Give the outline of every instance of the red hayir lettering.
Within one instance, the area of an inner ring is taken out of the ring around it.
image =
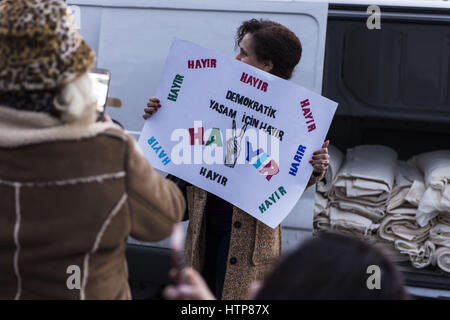
[[[241,77],[241,80],[239,80],[245,83],[247,79],[247,75],[248,76],[244,71]]]
[[[306,117],[307,114],[310,113],[310,109],[309,108],[305,108],[304,110],[303,108],[303,115]]]
[[[274,160],[272,160],[264,166],[260,171],[260,173],[264,175],[267,174],[266,177],[266,178],[269,182],[273,175],[274,175],[278,174],[279,170],[279,168],[277,164]]]
[[[308,126],[308,132],[310,132],[316,129],[316,125],[314,124],[312,124]]]
[[[195,130],[194,128],[190,128],[189,131],[190,137],[190,141],[191,145],[194,145],[196,140],[198,141],[200,145],[204,145],[203,132],[203,127],[199,127],[198,129],[197,127],[197,132],[193,131]]]
[[[307,100],[301,101],[301,107],[303,108],[310,105],[309,100],[310,99],[305,99]]]
[[[264,82],[256,77],[246,74],[248,73],[243,72],[241,76],[241,77],[240,81],[250,85],[262,91],[267,92],[268,84],[267,82]]]
[[[267,92],[268,84],[269,83],[264,82],[261,89],[262,91]]]

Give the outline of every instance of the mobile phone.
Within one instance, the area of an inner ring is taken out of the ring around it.
[[[184,231],[182,226],[179,222],[178,224],[174,226],[171,237],[171,248],[172,266],[177,270],[177,276],[175,280],[176,284],[180,282],[179,276],[181,272],[186,266],[183,249],[183,245]]]
[[[109,71],[105,69],[94,68],[89,72],[89,76],[91,79],[93,84],[93,88],[94,94],[96,98],[96,107],[99,119],[103,119],[105,111],[108,94],[109,90],[111,75]]]

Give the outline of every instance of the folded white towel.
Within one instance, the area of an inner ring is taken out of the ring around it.
[[[420,201],[416,217],[420,225],[424,225],[429,221],[435,217],[441,212],[450,212],[450,150],[441,150],[438,151],[423,153],[413,157],[408,162],[415,165],[424,172],[426,184],[427,188]]]
[[[331,227],[329,218],[321,215],[319,215],[314,217],[314,221],[313,223],[314,229],[314,233],[318,233],[323,231],[327,231],[331,230]]]
[[[345,211],[357,214],[367,218],[375,222],[379,222],[385,215],[385,210],[381,207],[375,207],[367,205],[364,205],[357,203],[344,200],[337,201],[330,201],[330,205]]]
[[[435,245],[431,241],[427,241],[423,244],[419,244],[417,243],[404,240],[395,240],[394,245],[396,249],[400,251],[400,253],[404,254],[408,254],[411,262],[413,266],[419,269],[425,268],[431,264],[432,260],[435,250]]]
[[[425,191],[424,180],[423,174],[415,167],[403,161],[398,161],[397,166],[397,170],[395,178],[395,183],[387,205],[387,212],[392,213],[396,209],[401,207],[410,208],[417,208],[420,199]],[[396,213],[403,212],[401,213],[411,212],[415,214],[417,210],[403,210],[404,212],[397,210]]]
[[[365,234],[360,231],[360,230],[353,228],[349,228],[348,226],[344,226],[337,224],[338,225],[334,225],[331,229],[332,232],[336,232],[340,234],[346,235],[364,240],[370,239],[373,235],[369,232]]]
[[[334,181],[333,185],[330,192],[330,198],[337,200],[347,200],[364,205],[379,206],[385,207],[389,195],[394,184],[397,155],[395,151],[388,147],[376,145],[366,145],[355,147],[347,150],[346,158]]]
[[[448,213],[443,213],[439,214],[437,218],[438,222],[438,223],[447,224],[445,225],[450,225],[450,212]]]
[[[354,233],[366,235],[377,229],[380,225],[374,223],[369,219],[357,214],[352,213],[341,210],[338,208],[331,206],[329,211],[330,215],[330,223],[332,228],[341,230],[346,229]]]
[[[420,227],[417,223],[414,216],[406,215],[389,215],[383,219],[377,232],[380,238],[390,241],[394,242],[396,240],[405,240],[411,242],[420,243],[424,241],[428,238],[429,232],[432,226],[430,223],[424,227]]]
[[[403,206],[396,208],[389,211],[388,213],[392,215],[409,215],[415,217],[417,212],[417,207],[412,207]]]
[[[423,181],[415,180],[411,186],[408,192],[405,197],[405,201],[412,205],[416,207],[418,207],[421,199],[426,190],[426,189],[425,185]]]
[[[450,247],[450,225],[441,223],[439,223],[434,226],[431,229],[429,233],[429,240],[433,242],[433,243],[437,245],[442,246]]]
[[[333,185],[335,193],[331,196],[335,196],[336,199],[344,199],[353,201],[369,205],[375,205],[382,202],[385,202],[390,192],[390,190],[386,184],[374,181],[367,180],[359,178],[347,178],[343,179],[339,176],[337,180]]]
[[[436,265],[441,269],[446,272],[450,273],[450,248],[446,247],[439,247],[434,253],[433,255],[432,264],[436,266]]]
[[[422,197],[420,201],[418,209],[416,214],[416,218],[420,226],[421,225],[425,225],[431,220],[441,213],[444,214],[450,212],[450,184],[444,189],[444,193],[432,187],[428,187]]]
[[[340,169],[344,159],[344,154],[337,148],[332,145],[328,145],[328,151],[330,158],[329,168],[326,172],[324,177],[321,181],[317,183],[317,191],[323,193],[328,194],[331,188],[333,182],[336,176]]]
[[[432,186],[439,190],[443,190],[450,180],[450,150],[440,150],[438,151],[428,152],[417,155],[411,158],[407,163],[413,164],[423,171],[425,177],[425,181],[427,186]]]
[[[384,252],[390,258],[395,262],[402,262],[407,261],[409,260],[409,256],[405,254],[401,254],[398,250],[395,249],[394,244],[393,242],[386,241],[376,236],[376,237],[369,238],[367,239],[368,243]]]
[[[408,193],[410,188],[408,187],[404,187],[402,188],[398,188],[394,191],[391,194],[387,204],[387,212],[390,213],[395,209],[400,207],[403,205],[407,207],[412,207],[406,203],[405,198]]]
[[[419,181],[424,182],[424,177],[422,172],[418,168],[411,164],[404,161],[399,160],[397,163],[397,169],[395,179],[395,187],[410,187],[414,181]]]

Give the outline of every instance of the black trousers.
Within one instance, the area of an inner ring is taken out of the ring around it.
[[[206,242],[204,266],[202,271],[202,275],[206,281],[210,289],[215,295],[217,299],[221,299],[223,290],[226,270],[228,261],[227,262],[231,235],[232,213],[233,212],[216,214],[213,212],[205,212],[206,224]]]

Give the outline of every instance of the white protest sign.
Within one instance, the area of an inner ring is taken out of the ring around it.
[[[216,52],[187,41],[175,39],[172,44],[156,95],[161,101],[162,108],[145,123],[139,140],[139,144],[149,162],[156,168],[174,175],[226,200],[272,228],[280,224],[292,209],[304,191],[313,169],[309,162],[313,152],[321,148],[337,107],[336,103],[302,87]]]

